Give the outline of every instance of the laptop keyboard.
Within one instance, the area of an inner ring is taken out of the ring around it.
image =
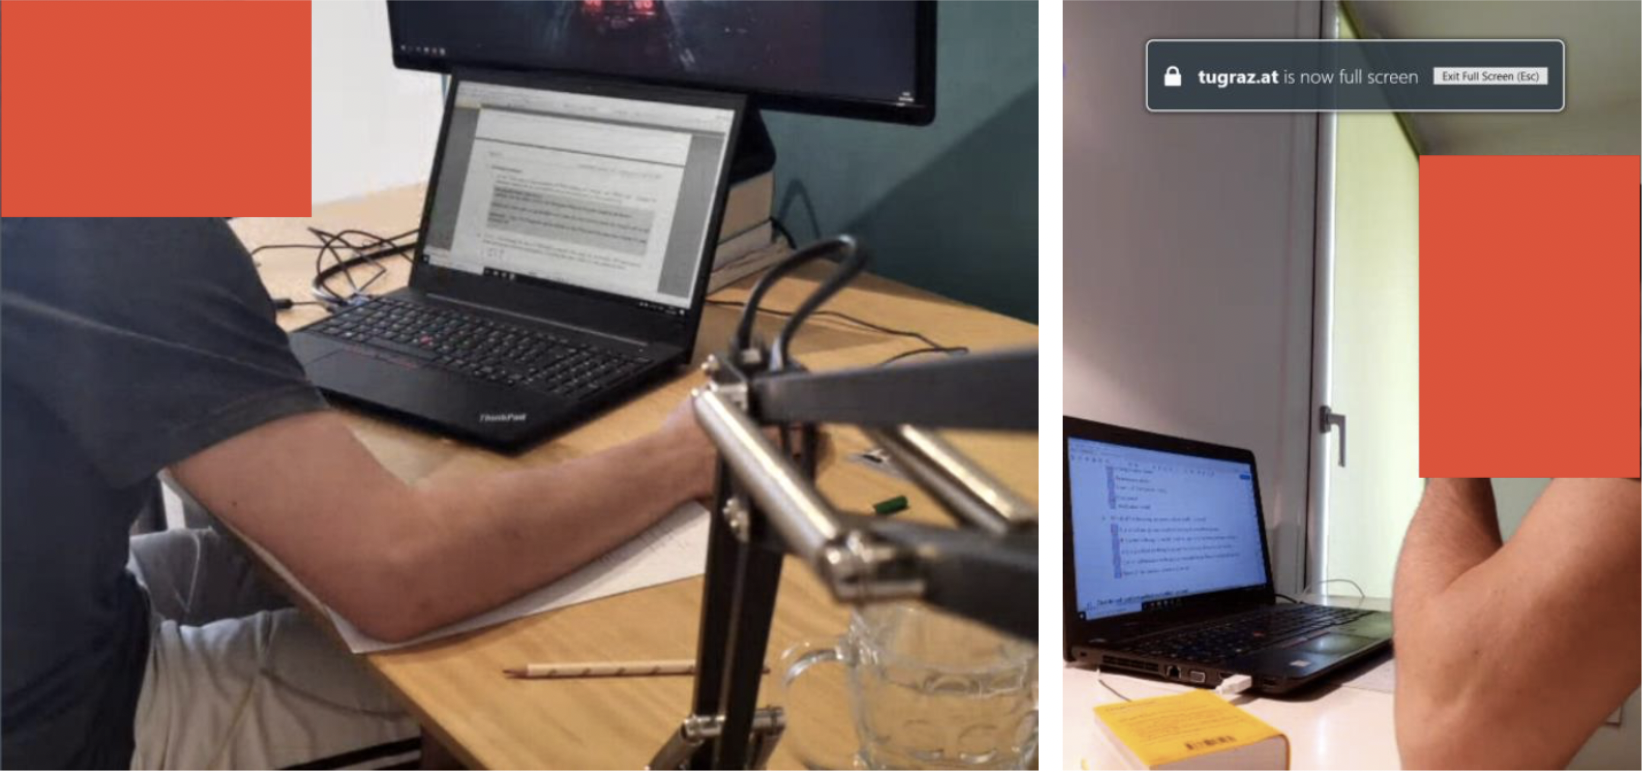
[[[650,361],[545,332],[435,306],[407,303],[393,298],[379,298],[343,310],[305,330],[387,351],[465,376],[570,398],[583,398],[634,375]]]
[[[1369,615],[1373,611],[1298,604],[1274,606],[1269,612],[1244,617],[1220,624],[1139,640],[1124,648],[1132,652],[1207,664],[1220,662],[1251,652],[1285,643],[1323,629],[1348,623]]]

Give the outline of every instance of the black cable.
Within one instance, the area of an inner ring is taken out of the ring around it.
[[[418,234],[420,229],[415,229],[387,237],[357,229],[344,229],[334,233],[309,226],[309,232],[319,239],[319,244],[273,244],[260,246],[248,252],[252,257],[266,250],[293,249],[315,249],[315,276],[311,283],[311,292],[318,301],[299,301],[289,298],[273,298],[277,310],[286,310],[298,305],[322,305],[333,310],[357,299],[388,271],[379,259],[396,255],[411,259],[406,253],[415,247],[417,242],[398,244],[398,240]],[[349,282],[352,293],[344,298],[329,287],[328,281],[341,273]],[[362,284],[357,283],[351,269],[367,263],[376,268],[376,272]],[[336,263],[328,268],[324,264],[327,253]],[[352,257],[345,257],[342,252],[343,247],[352,252]],[[362,240],[357,243],[349,237],[358,237]]]
[[[309,232],[320,238],[329,238],[334,243],[340,243],[350,249],[357,258],[364,258],[379,269],[377,276],[381,276],[381,271],[387,271],[380,263],[376,263],[374,256],[366,255],[366,250],[378,250],[384,246],[396,246],[393,242],[416,232],[402,233],[396,237],[387,238],[379,237],[374,233],[365,232],[351,228],[347,230],[339,230],[336,234],[310,227]],[[375,242],[368,245],[358,245],[347,239],[351,235],[359,235]],[[366,284],[377,280],[373,277]],[[342,261],[338,254],[338,263]]]
[[[257,254],[266,250],[287,249],[316,249],[316,244],[277,244],[260,246],[250,251],[249,255],[255,257]]]
[[[367,288],[379,278],[386,273],[386,269],[376,261],[378,257],[384,257],[397,254],[408,262],[415,262],[408,253],[411,244],[403,246],[396,243],[399,239],[418,234],[420,229],[385,238],[372,233],[353,229],[348,229],[338,232],[344,243],[354,250],[357,256],[368,260],[378,267],[379,271],[362,286],[361,290]],[[355,245],[345,238],[351,234],[358,235],[373,240],[374,243],[363,245]],[[375,252],[365,252],[369,249]]]
[[[401,238],[417,234],[419,230],[414,230],[388,237],[384,237],[368,232],[355,229],[347,229],[331,234],[325,231],[309,228],[318,237],[335,236],[339,242],[353,250],[356,257],[372,263],[379,268],[379,273],[366,282],[366,287],[387,270],[381,266],[376,259],[397,254],[410,262],[414,262],[406,252],[416,243],[402,245],[395,243]],[[369,244],[355,244],[346,237],[350,235],[362,236],[374,242]]]
[[[1300,602],[1289,596],[1281,593],[1275,593],[1276,597],[1286,600],[1290,603],[1295,604],[1299,604]]]
[[[786,226],[781,222],[779,218],[773,217],[769,220],[773,229],[784,238],[790,248],[796,249],[797,245],[796,241]]]
[[[733,348],[739,352],[749,347],[756,311],[764,295],[787,274],[799,267],[820,258],[827,257],[841,250],[852,256],[856,253],[854,240],[846,236],[812,243],[790,254],[766,271],[753,288],[748,297],[745,310],[735,330],[732,340]]]
[[[344,244],[357,251],[361,251],[367,248],[374,249],[389,246],[396,246],[399,239],[418,234],[420,229],[415,229],[388,237],[383,237],[373,233],[356,229],[344,229],[333,234],[322,230],[310,227],[309,230],[317,235],[334,235],[342,238]],[[346,237],[351,235],[361,236],[374,242],[367,245],[356,245],[346,240]]]
[[[819,243],[818,249],[824,248],[827,253],[839,253],[837,265],[830,275],[794,309],[786,324],[779,330],[771,346],[771,369],[778,371],[786,368],[791,341],[806,320],[864,270],[867,262],[867,254],[849,235],[842,235]]]
[[[813,315],[839,318],[844,321],[859,325],[868,330],[909,337],[921,337],[919,333],[890,330],[842,313],[828,310],[821,310]],[[729,308],[746,308],[746,303],[742,301],[729,301],[708,299],[706,304]],[[760,308],[757,312],[781,318],[787,318],[792,315],[792,311],[783,309]]]
[[[840,312],[828,310],[813,310],[810,316],[835,318],[858,325],[869,330],[891,335],[916,338],[925,344],[926,348],[903,353],[879,364],[887,364],[905,356],[928,352],[968,353],[968,347],[949,347],[940,344],[919,332],[891,328],[863,320]],[[772,227],[786,242],[790,248],[797,249],[797,243],[791,232],[778,217],[771,217],[770,222]],[[750,317],[744,314],[737,332],[737,345],[744,348],[750,335]],[[760,307],[756,311],[780,317],[792,317],[797,311],[768,309]],[[709,304],[725,307],[747,308],[746,302],[707,300]],[[749,299],[763,296],[759,287],[755,287]],[[759,286],[765,285],[767,276],[759,281]]]
[[[296,306],[311,305],[327,306],[327,304],[317,301],[298,301],[288,298],[272,298],[276,310],[287,310]]]
[[[380,258],[403,253],[413,248],[416,242],[400,245],[395,240],[419,232],[414,230],[388,238],[356,230],[345,230],[335,234],[310,228],[324,242],[316,259],[316,274],[311,286],[313,294],[323,301],[337,305],[346,305],[362,295],[364,290],[387,270],[376,261]],[[376,244],[387,244],[392,246],[368,252],[346,240],[345,234],[354,233],[376,240]],[[378,272],[362,287],[353,280],[351,269],[367,262],[378,268]],[[339,273],[346,277],[354,291],[349,297],[343,298],[329,288],[328,281]],[[355,257],[343,258],[334,246],[338,241],[355,250]],[[337,264],[328,268],[322,268],[323,255],[328,251],[336,258]]]
[[[914,338],[932,348],[950,348],[938,343],[917,331],[895,329],[840,312],[831,310],[818,310],[813,316],[834,318],[860,326],[868,330],[890,335]],[[747,305],[744,301],[710,300],[706,303],[729,308],[743,308]],[[793,313],[787,310],[766,308],[759,308],[759,313],[780,317],[790,317]]]
[[[839,318],[852,322],[873,331],[898,336],[915,338],[932,349],[962,348],[967,351],[967,347],[948,347],[933,340],[918,331],[900,330],[880,325],[834,311],[820,311],[815,315]]]
[[[912,338],[924,343],[925,347],[901,353],[879,364],[887,364],[905,356],[923,353],[943,352],[954,353],[968,353],[968,346],[948,346],[937,343],[922,333],[917,331],[896,329],[858,318],[842,312],[824,309],[815,312],[813,316],[834,318],[860,327],[866,330],[894,336]],[[708,299],[707,304],[730,308],[745,308],[746,302]],[[780,317],[790,317],[792,312],[784,309],[758,308],[759,313]]]
[[[1301,590],[1301,594],[1307,594],[1310,589],[1323,585],[1334,583],[1346,583],[1351,585],[1357,590],[1360,599],[1366,599],[1366,594],[1356,582],[1347,578],[1337,578],[1335,579],[1327,579],[1310,584]]]
[[[353,291],[352,296],[357,297],[363,293],[386,273],[386,268],[376,261],[377,253],[366,253],[366,248],[377,249],[398,246],[394,242],[398,239],[418,232],[412,231],[389,238],[385,238],[371,233],[354,229],[341,230],[333,234],[310,226],[309,231],[322,239],[329,239],[330,250],[340,266],[344,261],[334,248],[334,244],[339,242],[353,251],[356,257],[370,262],[377,270],[362,286],[356,283],[350,270],[343,272]],[[351,233],[373,240],[375,244],[357,245],[347,239]]]
[[[336,294],[328,285],[329,278],[338,272],[347,273],[346,262],[334,248],[335,237],[327,237],[321,236],[322,243],[316,253],[314,268],[315,278],[311,283],[311,287],[316,297],[323,301],[338,305],[346,304],[348,299]],[[323,264],[326,253],[332,254],[337,264],[328,269]]]
[[[341,266],[347,261],[336,248],[335,245],[342,237],[329,234],[310,228],[309,230],[321,239],[323,243],[316,258],[315,270],[317,275],[322,274],[321,265],[325,254],[329,253],[335,261],[337,266]],[[351,270],[344,270],[340,272],[348,282],[352,291],[350,297],[357,297],[360,290],[352,275]]]
[[[1114,695],[1126,702],[1132,701],[1130,698],[1118,691],[1108,683],[1099,675],[1101,671],[1097,670],[1097,680],[1100,684]]]
[[[879,365],[887,365],[900,360],[917,355],[928,353],[944,353],[952,355],[968,354],[969,348],[960,346],[961,347],[926,347],[899,353],[882,361]]]

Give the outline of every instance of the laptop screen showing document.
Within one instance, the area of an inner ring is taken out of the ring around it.
[[[419,260],[438,267],[524,285],[537,284],[629,301],[649,310],[683,317],[697,298],[699,263],[712,255],[714,203],[723,181],[737,111],[723,107],[610,96],[577,91],[456,79]]]
[[[1252,463],[1072,437],[1066,439],[1077,617],[1083,621],[1167,607],[1188,596],[1264,585],[1268,580],[1258,495]]]

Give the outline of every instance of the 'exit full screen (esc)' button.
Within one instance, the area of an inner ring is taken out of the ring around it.
[[[1487,85],[1550,85],[1549,68],[1541,67],[1435,67],[1433,71],[1433,85],[1462,85],[1466,86]]]

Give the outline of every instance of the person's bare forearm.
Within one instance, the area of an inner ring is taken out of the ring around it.
[[[1393,595],[1394,617],[1412,616],[1415,611],[1445,590],[1462,574],[1495,553],[1502,546],[1491,482],[1486,478],[1434,478],[1429,480],[1423,497],[1407,530],[1397,566]]]
[[[1399,752],[1406,768],[1561,768],[1600,722],[1638,683],[1637,500],[1635,483],[1606,480],[1556,480],[1540,495],[1510,542],[1502,544],[1486,482],[1433,481],[1409,529],[1399,563],[1393,598],[1397,679],[1394,705]],[[1579,663],[1576,667],[1547,670],[1547,663]]]
[[[1395,690],[1398,738],[1405,763],[1446,765],[1448,760],[1435,754],[1454,748],[1427,730],[1439,725],[1439,711],[1452,704],[1467,680],[1487,667],[1484,647],[1470,639],[1479,628],[1466,623],[1468,615],[1448,614],[1444,596],[1461,576],[1499,551],[1501,543],[1491,482],[1484,478],[1431,478],[1405,536],[1396,571],[1393,592],[1394,645],[1398,656],[1398,676]],[[1464,654],[1472,654],[1472,667],[1465,667]]]
[[[407,485],[384,469],[335,413],[321,412],[279,419],[211,447],[172,468],[177,479],[213,513],[275,556],[312,594],[373,637],[399,641],[492,607],[562,576],[635,535],[679,504],[711,493],[713,451],[682,405],[656,433],[603,452],[550,466],[460,475],[435,475],[425,484]]]
[[[381,638],[403,639],[491,608],[567,574],[640,533],[701,489],[701,465],[695,456],[665,442],[663,435],[653,435],[605,452],[543,468],[443,479],[417,487],[419,522],[400,531],[400,552],[393,571],[399,578],[388,585],[390,595],[381,599],[384,613],[370,614]]]

